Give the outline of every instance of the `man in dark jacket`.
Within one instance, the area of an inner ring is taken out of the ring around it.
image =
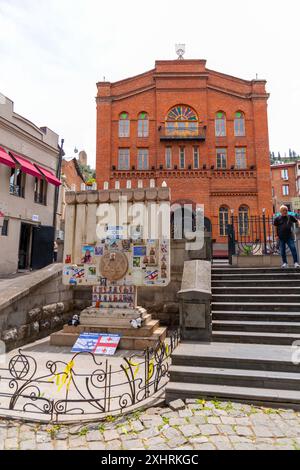
[[[280,211],[281,215],[275,218],[274,223],[276,227],[277,231],[277,239],[279,240],[280,250],[281,255],[283,262],[282,268],[288,268],[286,250],[286,246],[287,244],[293,256],[294,264],[295,268],[300,268],[298,261],[298,256],[295,244],[295,241],[293,231],[293,224],[297,224],[298,227],[300,227],[300,221],[293,216],[288,214],[288,208],[285,206],[281,206]]]

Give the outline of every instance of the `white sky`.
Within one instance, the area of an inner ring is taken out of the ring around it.
[[[186,58],[207,59],[208,68],[247,79],[258,77],[267,79],[270,94],[269,109],[270,146],[276,152],[280,149],[282,156],[290,147],[300,153],[299,125],[300,93],[300,39],[299,24],[300,0],[158,0],[143,1],[131,0],[0,0],[0,91],[15,102],[15,111],[41,126],[47,126],[64,137],[67,156],[72,157],[75,145],[79,150],[86,149],[91,166],[95,161],[95,108],[96,82],[103,79],[114,81],[152,69],[156,59],[176,59],[174,43],[186,43]]]

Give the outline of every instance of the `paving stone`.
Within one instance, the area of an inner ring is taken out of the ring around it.
[[[193,444],[201,444],[209,442],[209,439],[207,437],[203,436],[199,436],[197,437],[193,437],[189,439],[189,442]]]
[[[7,438],[18,438],[19,434],[19,428],[17,427],[10,427],[8,428],[7,429]]]
[[[186,425],[187,423],[186,419],[184,418],[171,418],[169,422],[170,426],[179,426]]]
[[[216,447],[212,444],[208,442],[209,443],[199,444],[194,444],[194,449],[202,451],[200,450],[216,450]]]
[[[232,426],[228,425],[220,424],[222,425],[218,425],[217,427],[220,432],[220,434],[231,435],[235,435],[235,432]]]
[[[217,435],[219,436],[212,436],[210,437],[210,441],[215,445],[218,450],[228,450],[233,448],[231,443],[229,439],[227,437],[221,436]]]
[[[97,441],[93,442],[88,442],[88,448],[91,450],[106,450],[106,446],[104,442],[99,442],[101,441],[96,442]]]
[[[183,409],[185,410],[179,410],[179,412],[178,413],[180,418],[192,417],[193,415],[192,411],[188,409]]]
[[[35,450],[37,445],[36,441],[34,440],[25,440],[20,442],[20,450]]]
[[[144,429],[144,427],[142,423],[138,420],[139,421],[135,421],[131,423],[131,427],[133,431],[138,432],[143,431]]]
[[[236,425],[241,426],[249,426],[251,425],[251,421],[248,417],[244,417],[242,418],[238,417],[237,419],[236,417]]]
[[[7,450],[14,450],[18,449],[19,445],[18,439],[15,437],[9,437],[11,438],[7,438],[4,443],[4,448]]]
[[[145,427],[151,427],[152,425],[156,426],[164,424],[164,422],[161,416],[153,415],[148,415],[148,416],[144,418],[140,418]],[[177,418],[172,418],[175,419]]]
[[[203,425],[207,423],[207,418],[203,416],[191,416],[193,417],[189,418],[189,424],[199,425]]]
[[[176,429],[171,427],[166,428],[168,429],[163,430],[163,434],[166,439],[170,440],[176,437],[182,436],[182,435],[179,430]]]
[[[78,437],[74,436],[70,436],[69,440],[69,444],[71,448],[81,447],[86,445],[86,437],[84,436],[80,436]]]
[[[236,433],[240,436],[252,436],[253,434],[253,432],[250,427],[242,426],[236,426],[235,431],[236,429]]]
[[[106,445],[107,450],[120,450],[122,447],[122,442],[119,440],[114,440],[107,442]]]
[[[183,425],[179,427],[179,429],[183,434],[186,437],[195,436],[200,434],[200,428],[194,425],[188,424],[187,425]]]
[[[68,444],[66,440],[57,440],[59,441],[55,441],[54,446],[55,446],[55,450],[68,450]]]
[[[208,417],[207,419],[207,423],[210,424],[216,425],[221,423],[221,421],[219,417]]]
[[[43,443],[37,443],[37,445],[36,449],[39,450],[54,450],[54,443],[50,442],[47,442]]]
[[[187,440],[186,438],[182,436],[178,436],[173,438],[169,441],[168,442],[169,447],[173,449],[177,448],[183,445],[187,442]]]
[[[272,437],[274,436],[273,433],[268,427],[264,426],[253,426],[253,429],[255,436],[260,437]]]
[[[36,442],[39,444],[47,443],[51,442],[51,437],[49,433],[47,432],[38,431],[36,434]]]
[[[169,403],[169,408],[174,411],[184,410],[185,408],[186,407],[184,402],[180,399],[176,400],[175,400]]]
[[[150,428],[143,431],[138,434],[138,435],[140,439],[147,439],[158,436],[160,433],[160,432],[157,427],[153,427],[155,428]]]
[[[148,448],[152,450],[152,449],[156,449],[156,446],[161,444],[165,444],[166,442],[164,438],[157,436],[158,437],[151,438],[147,440],[146,444]]]
[[[120,438],[119,433],[115,430],[107,430],[109,431],[104,431],[103,436],[105,441],[110,441],[115,440]]]
[[[221,416],[221,420],[223,424],[230,425],[235,425],[236,423],[236,419],[232,417],[226,416],[222,417]]]
[[[244,451],[252,450],[256,450],[256,448],[254,444],[252,443],[236,443],[232,445],[235,450],[246,450]]]
[[[123,449],[131,450],[136,449],[145,449],[143,441],[139,439],[134,439],[132,440],[123,441],[122,446],[123,444]]]
[[[211,424],[207,424],[205,425],[200,425],[199,428],[202,435],[218,435],[219,433],[219,432],[216,426]]]
[[[86,441],[88,442],[99,441],[103,439],[103,437],[100,432],[99,430],[95,430],[87,433],[86,437]]]

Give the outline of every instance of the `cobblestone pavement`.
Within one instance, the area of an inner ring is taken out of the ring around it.
[[[173,403],[168,407],[158,407],[115,418],[110,416],[104,421],[82,425],[41,425],[34,423],[25,423],[0,419],[0,450],[29,450],[33,449],[44,450],[64,450],[68,449],[85,450],[138,450],[143,449],[162,450],[209,450],[222,449],[251,450],[300,450],[300,412],[262,408],[247,405],[216,401],[190,400],[185,404],[179,400]]]

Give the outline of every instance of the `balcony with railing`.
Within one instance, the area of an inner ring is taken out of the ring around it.
[[[188,140],[193,141],[205,141],[206,137],[206,126],[201,126],[195,122],[170,122],[159,127],[159,133],[161,141]]]

